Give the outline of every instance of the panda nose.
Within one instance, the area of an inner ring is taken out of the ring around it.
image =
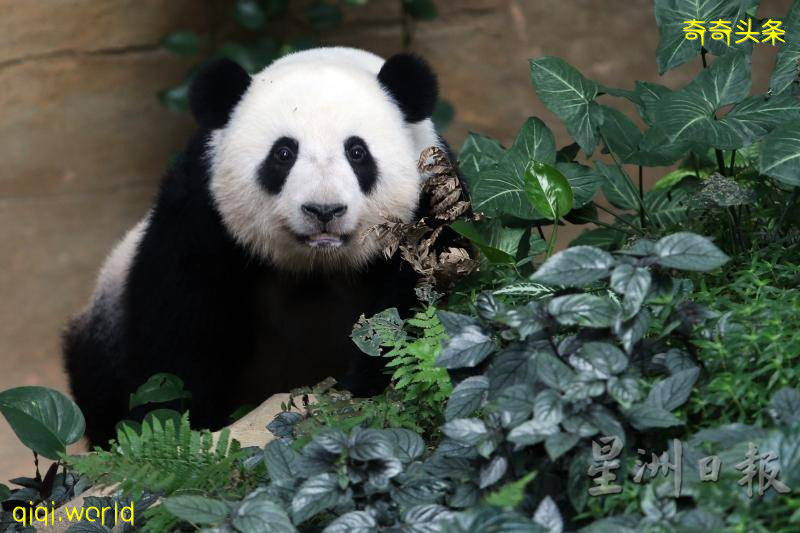
[[[332,220],[333,218],[341,216],[346,212],[347,206],[339,203],[335,204],[326,204],[308,203],[302,205],[302,211],[307,214],[316,218],[320,221],[326,223]]]

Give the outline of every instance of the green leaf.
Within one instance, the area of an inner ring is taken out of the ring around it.
[[[473,367],[485,359],[494,349],[494,344],[491,338],[487,335],[477,326],[466,326],[457,334],[451,337],[444,345],[440,354],[437,358],[436,364],[449,369],[454,368]]]
[[[607,277],[615,263],[613,256],[600,249],[588,246],[574,246],[555,254],[542,264],[530,279],[534,281],[552,285],[575,286],[583,286]]]
[[[621,377],[623,378],[609,380],[607,387],[608,393],[624,408],[630,408],[631,405],[641,399],[642,393],[638,380],[632,377]]]
[[[237,23],[246,28],[253,30],[260,30],[264,28],[268,20],[267,14],[258,0],[237,0],[235,5],[234,16]]]
[[[340,495],[339,482],[338,478],[335,474],[323,473],[305,480],[300,486],[292,499],[291,506],[293,522],[299,524],[316,515],[336,505]]]
[[[553,57],[543,57],[530,61],[531,79],[538,95],[547,108],[560,118],[565,124],[572,138],[576,140],[587,155],[593,152],[597,144],[597,128],[603,123],[603,111],[595,101],[598,91],[598,84],[584,77],[576,70],[561,59]]]
[[[85,428],[85,420],[78,406],[70,399],[58,391],[37,386],[26,386],[9,389],[0,393],[0,411],[22,443],[30,449],[47,458],[57,460],[66,452],[66,446],[77,442],[83,435]]]
[[[600,131],[609,151],[613,153],[624,163],[637,163],[636,155],[639,150],[639,144],[642,134],[632,121],[623,113],[613,108],[606,106],[601,106],[604,116],[603,122],[600,127]]]
[[[547,389],[538,393],[534,399],[533,406],[534,418],[541,422],[549,424],[558,424],[564,419],[564,405],[559,392],[553,389]]]
[[[570,163],[558,162],[556,167],[567,179],[572,190],[573,196],[573,208],[580,208],[592,201],[603,180],[602,176],[592,168],[577,163],[569,162]]]
[[[656,382],[651,389],[646,402],[655,407],[659,407],[671,411],[681,406],[686,402],[699,375],[699,368],[695,367],[693,368],[680,371],[669,377]]]
[[[488,434],[488,429],[482,420],[474,418],[460,418],[446,422],[441,428],[442,433],[448,437],[462,444],[470,445],[474,445],[484,439]]]
[[[579,436],[571,433],[565,433],[561,432],[545,438],[545,448],[551,460],[554,461],[571,449],[579,442],[580,438]]]
[[[559,533],[563,531],[564,527],[564,521],[556,504],[550,496],[545,496],[542,500],[534,513],[533,520],[534,522],[550,533]]]
[[[563,390],[575,380],[575,374],[572,369],[555,356],[547,352],[542,352],[537,355],[536,360],[536,366],[537,378],[546,385],[553,388]]]
[[[282,440],[275,440],[270,442],[265,446],[263,454],[268,473],[272,481],[278,484],[286,484],[291,485],[296,479],[297,474],[294,467],[296,461],[298,457],[298,453]]]
[[[555,145],[552,134],[542,121],[534,117],[528,119],[520,130],[514,143],[508,151],[502,151],[496,142],[474,135],[470,137],[461,152],[460,158],[472,199],[474,209],[491,215],[505,213],[525,219],[544,218],[547,213],[537,213],[525,195],[525,174],[527,165],[532,159],[550,164],[555,162]]]
[[[537,475],[537,471],[531,471],[515,481],[508,483],[499,489],[487,495],[485,500],[487,504],[494,507],[509,508],[513,508],[520,504],[525,497],[525,488]]]
[[[341,516],[324,528],[324,533],[372,533],[378,530],[378,525],[374,517],[365,511],[351,511]]]
[[[505,457],[498,455],[492,458],[488,463],[481,467],[479,477],[479,489],[485,489],[494,484],[500,480],[506,472],[508,467],[508,462]]]
[[[608,379],[615,375],[620,373],[626,369],[628,365],[628,359],[624,353],[615,346],[607,343],[594,341],[585,343],[578,351],[569,357],[569,361],[572,366],[581,373],[596,379]]]
[[[150,403],[160,403],[183,399],[192,397],[190,393],[184,390],[184,384],[182,379],[172,374],[166,373],[159,373],[152,376],[133,393],[130,395],[129,404],[129,409],[132,410],[136,407]]]
[[[587,294],[572,294],[552,299],[548,305],[548,311],[560,324],[599,328],[609,327],[614,324],[619,315],[619,309],[608,298]]]
[[[579,236],[570,243],[570,247],[583,246],[589,246],[606,250],[616,250],[622,243],[627,235],[624,232],[610,228],[597,228],[599,229],[585,230]]]
[[[258,489],[245,498],[232,517],[232,523],[236,530],[242,533],[294,533],[296,530],[285,511],[273,501],[266,489]],[[310,491],[305,482],[300,490]],[[304,512],[309,512],[309,508],[305,507]],[[299,491],[295,498],[299,496]],[[326,496],[322,496],[323,501]]]
[[[381,356],[381,346],[390,346],[397,342],[401,342],[405,339],[404,322],[396,308],[388,308],[368,319],[360,320],[354,325],[351,338],[358,348],[367,355],[374,356]]]
[[[230,510],[227,504],[224,502],[200,496],[187,495],[185,496],[174,496],[164,499],[162,503],[169,512],[174,516],[180,519],[196,525],[215,524],[221,522],[227,518]]]
[[[629,420],[634,427],[640,430],[644,430],[654,428],[664,428],[684,424],[670,412],[660,407],[654,406],[648,403],[643,403],[633,406],[627,413]]]
[[[770,401],[770,407],[772,415],[784,426],[791,426],[800,419],[800,393],[796,389],[788,388],[783,388],[776,392],[772,397]],[[0,501],[2,501],[3,497],[0,497]]]
[[[750,145],[758,140],[777,126],[790,120],[796,120],[800,118],[800,102],[794,97],[787,94],[777,96],[767,97],[763,95],[750,96],[736,105],[720,122],[730,128],[739,138],[744,146]]]
[[[464,418],[469,416],[482,406],[486,398],[489,387],[489,380],[484,376],[474,376],[465,379],[454,388],[447,403],[445,410],[445,419],[449,421],[458,418]]]
[[[525,192],[530,202],[538,212],[543,214],[549,219],[555,221],[570,211],[573,206],[573,193],[569,183],[564,175],[555,167],[536,161],[530,161],[525,172]]]
[[[728,261],[729,257],[721,251],[707,238],[688,232],[680,232],[661,238],[655,245],[655,253],[659,264],[665,267],[691,271],[710,271],[722,265]]]
[[[683,31],[688,20],[709,21],[721,19],[735,22],[745,17],[744,8],[741,2],[733,1],[707,0],[655,0],[655,16],[660,32],[660,41],[656,55],[660,74],[683,64],[700,54],[701,46],[699,39],[691,40],[686,39],[686,33]],[[716,55],[723,55],[731,50],[740,48],[748,51],[752,48],[747,42],[735,44],[732,37],[730,49],[725,42],[712,40],[710,35],[707,31],[704,41],[704,47]]]
[[[522,423],[511,430],[507,437],[508,441],[518,445],[533,445],[542,442],[548,437],[556,434],[560,431],[558,424],[554,424],[533,419]]]
[[[645,193],[644,202],[648,221],[660,228],[667,228],[679,226],[688,220],[689,213],[688,212],[691,199],[690,195],[686,190],[680,189],[660,188],[656,190],[655,186],[652,190]]]
[[[637,267],[627,264],[620,264],[613,271],[611,277],[611,289],[624,297],[623,306],[627,316],[633,316],[638,312],[648,293],[652,280],[650,272],[645,268]]]
[[[464,220],[457,220],[451,223],[450,227],[476,245],[489,262],[496,264],[515,264],[517,253],[521,239],[525,232],[523,228],[506,228],[501,225],[501,220],[493,219],[487,224]]]
[[[703,71],[684,89],[665,95],[658,104],[655,115],[657,128],[663,131],[670,143],[689,141],[705,142],[717,148],[730,149],[742,147],[743,143],[730,124],[714,120],[714,113],[722,106],[736,103],[744,99],[749,92],[751,84],[750,71],[750,57],[743,52],[732,52],[718,59],[707,69]],[[654,142],[652,135],[642,143],[645,148],[653,147]]]
[[[800,186],[800,120],[794,120],[775,128],[772,132],[765,136],[762,142],[759,160],[759,171],[787,185],[796,187]]]
[[[388,428],[381,431],[393,445],[394,455],[404,463],[409,463],[422,456],[426,449],[425,443],[419,435],[407,429],[399,428]]]
[[[2,502],[10,497],[11,493],[10,489],[5,485],[0,483],[0,503],[3,503]]]
[[[189,31],[177,31],[171,33],[164,37],[161,43],[164,48],[175,54],[186,56],[190,56],[198,53],[200,48],[200,38],[195,32]]]
[[[182,83],[175,87],[159,92],[158,97],[162,105],[172,112],[181,113],[188,111],[189,107],[188,98],[189,89],[191,80],[187,79]]]
[[[640,201],[639,195],[637,190],[626,173],[616,165],[607,165],[600,161],[596,161],[596,167],[600,172],[603,177],[602,188],[603,193],[607,200],[613,205],[621,209],[627,209],[638,210]]]
[[[777,95],[787,94],[794,95],[800,94],[800,82],[798,82],[798,61],[800,61],[800,6],[799,2],[793,2],[783,26],[786,31],[784,38],[785,42],[778,53],[774,70],[768,83],[772,94]]]

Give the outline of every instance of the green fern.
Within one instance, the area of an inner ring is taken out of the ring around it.
[[[230,441],[228,429],[222,431],[215,445],[210,431],[193,431],[189,427],[188,413],[183,415],[177,428],[173,420],[160,421],[156,417],[142,424],[141,433],[124,424],[118,431],[117,440],[111,442],[111,452],[97,449],[95,453],[84,456],[72,456],[67,459],[74,469],[100,484],[107,485],[117,483],[126,496],[138,500],[144,491],[165,495],[181,490],[191,489],[211,492],[226,486],[238,470],[237,463],[243,456],[237,441]]]

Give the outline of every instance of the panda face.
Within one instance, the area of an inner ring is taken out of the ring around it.
[[[255,76],[223,127],[213,131],[210,149],[212,195],[226,227],[242,245],[281,268],[298,271],[357,268],[364,265],[380,253],[380,245],[371,235],[363,237],[368,228],[390,219],[411,220],[418,203],[421,179],[415,164],[422,149],[440,142],[429,119],[408,124],[399,106],[376,78],[383,60],[368,54],[369,65],[333,61],[327,56],[315,62],[306,57],[300,66],[293,60],[282,59]]]

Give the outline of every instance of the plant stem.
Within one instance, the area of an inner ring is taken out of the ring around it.
[[[641,236],[641,233],[635,233],[625,228],[611,225],[598,219],[593,219],[585,218],[584,220],[589,223],[593,224],[617,231],[633,236]]]
[[[706,67],[707,69],[707,63],[706,56],[707,50],[703,47],[701,47],[701,57],[704,70]]]
[[[733,176],[734,174],[734,169],[736,154],[736,150],[734,149],[731,154],[729,172],[729,176]]]
[[[558,230],[558,217],[556,217],[554,221],[553,228],[548,242],[547,257],[548,258],[552,256],[553,252],[556,242]]]
[[[536,227],[540,236],[542,240],[546,240],[546,238],[542,229],[541,227],[542,226],[537,224]]]
[[[644,204],[643,181],[643,168],[640,164],[638,167],[638,185],[639,189],[640,209],[640,221],[642,228],[646,228],[646,216]]]
[[[621,222],[629,226],[635,230],[637,234],[643,234],[642,230],[623,218],[611,211],[592,201],[592,203],[595,207],[611,215],[616,219]]]
[[[784,220],[788,213],[797,201],[800,194],[800,187],[794,187],[789,199],[786,204],[780,216],[775,228],[779,230],[782,225]]]
[[[722,150],[718,149],[715,148],[715,152],[720,174],[724,176],[726,175],[725,169],[725,165]]]

